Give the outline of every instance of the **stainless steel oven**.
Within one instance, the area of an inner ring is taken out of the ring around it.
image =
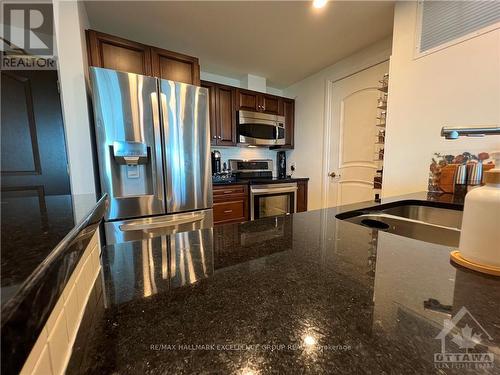
[[[251,220],[266,217],[283,215],[296,212],[297,196],[297,183],[277,183],[275,184],[261,184],[251,185],[250,192],[250,198]]]
[[[285,145],[285,120],[284,116],[272,115],[258,112],[244,111],[239,111],[237,130],[238,134],[238,142],[244,144],[262,146]]]

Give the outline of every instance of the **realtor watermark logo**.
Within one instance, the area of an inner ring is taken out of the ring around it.
[[[43,69],[57,69],[56,60],[54,56],[54,26],[53,7],[52,3],[37,2],[33,3],[23,2],[2,2],[2,19],[3,23],[2,52],[1,68],[18,70],[21,69],[38,70]]]
[[[434,353],[434,363],[436,368],[467,368],[465,369],[494,368],[494,354],[488,351],[484,351],[476,350],[476,346],[486,342],[485,340],[494,340],[483,327],[465,307],[462,307],[457,314],[450,319],[445,319],[443,324],[444,328],[440,332],[435,338],[441,340],[441,353]],[[460,327],[456,325],[463,320],[468,321]]]

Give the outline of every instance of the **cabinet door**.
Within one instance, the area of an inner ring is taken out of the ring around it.
[[[285,119],[285,127],[286,131],[285,136],[285,146],[288,148],[294,148],[294,125],[295,101],[292,99],[283,99],[283,111]]]
[[[237,89],[237,103],[236,110],[245,110],[258,111],[260,106],[259,101],[259,93],[247,90]]]
[[[297,192],[297,212],[302,212],[307,211],[308,199],[308,181],[304,180],[305,181],[298,181],[297,184],[298,189]]]
[[[214,224],[234,222],[242,222],[248,220],[249,207],[248,196],[248,185],[232,185],[228,186],[220,185],[215,185],[213,188],[213,214]]]
[[[246,221],[246,199],[240,198],[232,201],[215,203],[214,202],[213,206],[214,224],[236,222],[241,222]]]
[[[280,115],[284,114],[283,113],[283,102],[281,98],[275,96],[263,94],[259,95],[260,106],[260,110],[265,113]]]
[[[212,83],[213,82],[202,81],[200,86],[208,89],[209,101],[208,99],[209,107],[210,134],[211,145],[216,145],[217,143],[218,131],[217,133],[216,104],[216,84]]]
[[[233,88],[226,86],[217,86],[216,90],[217,92],[217,144],[225,146],[236,146],[236,126],[234,104],[235,91]]]
[[[189,56],[166,50],[158,48],[152,47],[151,50],[152,67],[153,75],[160,78],[180,82],[196,85],[200,85],[200,76],[198,59],[194,57]]]
[[[98,67],[105,68],[145,75],[151,75],[151,52],[148,46],[121,38],[91,30],[86,30],[87,40],[89,65]]]

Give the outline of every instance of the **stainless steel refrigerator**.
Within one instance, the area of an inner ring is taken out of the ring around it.
[[[208,98],[207,89],[187,84],[91,66],[90,71],[100,178],[102,191],[109,195],[110,205],[105,224],[106,239],[108,244],[146,238],[175,232],[212,226],[212,206]]]

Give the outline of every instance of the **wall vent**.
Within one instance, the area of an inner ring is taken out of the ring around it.
[[[426,0],[419,2],[421,21],[421,26],[420,38],[418,48],[420,53],[424,53],[428,51],[436,49],[441,46],[447,45],[460,39],[465,39],[483,31],[488,31],[487,29],[500,21],[500,1],[436,1]]]

